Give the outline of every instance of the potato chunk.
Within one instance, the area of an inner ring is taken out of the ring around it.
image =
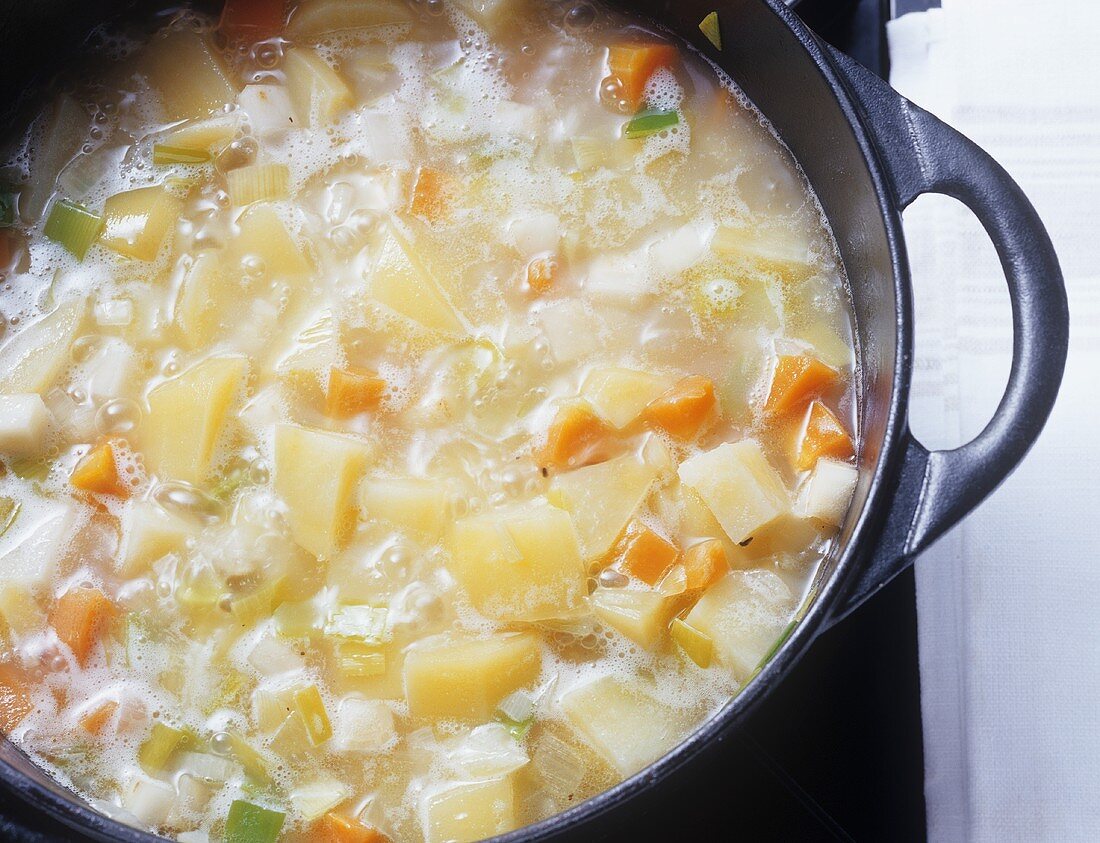
[[[138,446],[145,455],[147,468],[162,477],[202,484],[212,467],[211,462],[217,444],[248,367],[247,359],[237,356],[209,358],[154,388],[148,395],[149,412],[142,426]]]
[[[286,29],[287,38],[298,41],[318,40],[321,36],[353,29],[365,29],[410,23],[413,18],[412,10],[401,0],[310,0],[301,4],[295,11]]]
[[[602,677],[567,692],[561,699],[561,706],[572,725],[600,755],[604,757],[622,776],[629,776],[654,761],[677,744],[690,730],[693,720],[689,712],[663,703],[654,698],[641,681],[625,681],[611,677]]]
[[[447,301],[436,283],[394,231],[387,226],[382,235],[369,283],[370,295],[377,301],[401,315],[429,329],[454,334],[463,332],[462,322],[454,309]]]
[[[656,476],[656,471],[632,455],[625,455],[612,460],[578,469],[558,476],[553,481],[548,497],[551,503],[568,511],[572,516],[579,540],[583,559],[590,560],[603,556],[608,551],[627,525],[634,513],[644,500]]]
[[[241,298],[239,285],[231,280],[217,252],[206,251],[200,253],[185,274],[176,303],[175,318],[184,346],[193,349],[205,347],[216,339],[225,326],[233,323],[238,314]]]
[[[361,512],[364,518],[381,519],[416,534],[435,539],[441,535],[447,522],[451,496],[457,492],[457,485],[448,481],[424,478],[405,478],[401,479],[367,479],[362,484],[360,498]]]
[[[593,370],[587,377],[581,389],[582,394],[601,416],[621,430],[635,420],[649,404],[664,394],[674,384],[670,379],[645,372],[622,368],[610,367]]]
[[[795,608],[795,597],[780,577],[768,570],[731,571],[707,591],[685,619],[686,623],[713,640],[719,661],[732,672],[739,682],[746,681],[786,627]]]
[[[181,547],[195,528],[183,519],[166,511],[151,501],[144,500],[134,502],[123,516],[124,545],[118,563],[120,573],[126,577],[138,576],[156,560]]]
[[[16,457],[25,457],[35,454],[45,446],[44,438],[50,421],[50,414],[40,396],[36,392],[25,394],[8,394],[0,395],[0,452],[6,455]]]
[[[817,519],[831,525],[840,525],[848,508],[858,480],[858,473],[855,466],[825,458],[818,460],[800,496],[799,508],[806,517]]]
[[[370,447],[361,440],[291,425],[277,426],[275,434],[275,486],[277,492],[288,508],[288,518],[295,541],[318,558],[330,558],[344,543],[353,525],[356,514],[355,490],[370,455]]]
[[[476,639],[445,636],[419,644],[408,651],[404,667],[404,679],[410,714],[414,717],[463,720],[475,722],[488,720],[499,702],[510,693],[535,681],[542,666],[537,636],[531,633],[511,633]]]
[[[750,439],[735,443],[727,443],[688,459],[680,465],[679,475],[683,484],[698,492],[732,542],[741,542],[757,530],[790,510],[790,501],[781,479],[768,462],[758,442]]]
[[[178,219],[182,208],[182,202],[159,185],[118,193],[108,198],[104,207],[105,221],[101,241],[105,246],[125,256],[147,261],[154,260],[165,236]]]
[[[211,48],[204,36],[188,28],[175,28],[152,40],[142,55],[142,66],[152,86],[157,90],[170,120],[177,120],[205,116],[236,100],[236,88],[221,61]]]
[[[642,591],[602,588],[597,590],[589,597],[593,611],[599,619],[647,649],[653,649],[664,635],[675,608],[674,601],[655,591]]]
[[[317,125],[322,126],[333,121],[340,113],[350,108],[354,100],[352,92],[341,76],[335,71],[312,49],[301,47],[287,49],[283,64],[283,70],[294,113],[299,125],[306,128]]]
[[[495,619],[532,621],[567,616],[580,606],[584,591],[584,569],[572,521],[569,514],[541,500],[530,504],[504,508],[458,520],[447,538],[452,559],[448,567],[480,613]]]
[[[454,785],[433,793],[426,798],[424,809],[427,843],[471,843],[503,833],[517,827],[514,792],[511,776],[479,782]]]
[[[68,301],[17,335],[0,348],[0,393],[45,393],[53,385],[61,371],[70,362],[69,350],[84,321],[85,305],[83,301]]]
[[[272,276],[283,278],[297,278],[307,273],[311,267],[273,207],[265,203],[248,207],[238,220],[239,232],[232,244],[233,254],[240,259],[247,256],[258,257]]]

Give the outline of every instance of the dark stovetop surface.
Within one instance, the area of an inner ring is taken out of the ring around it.
[[[794,670],[755,713],[718,762],[640,800],[636,809],[627,813],[609,843],[649,841],[750,839],[755,840],[924,840],[925,832],[922,743],[917,660],[914,580],[907,571],[852,616],[823,635]],[[825,38],[870,68],[885,74],[886,56],[883,25],[888,13],[888,0],[804,0],[800,12]],[[15,843],[51,843],[83,840],[67,829],[47,823],[11,799],[0,805],[0,840]],[[938,5],[937,0],[894,0],[908,7]]]

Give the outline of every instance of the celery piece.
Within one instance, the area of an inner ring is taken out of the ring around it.
[[[150,775],[156,775],[165,771],[175,753],[180,750],[197,748],[198,741],[193,733],[172,727],[162,722],[155,722],[149,735],[138,750],[139,765]]]
[[[153,165],[158,166],[167,166],[177,164],[200,164],[212,160],[209,151],[170,146],[165,144],[153,144]]]
[[[713,11],[706,15],[699,24],[699,28],[716,49],[722,50],[722,42],[719,19],[717,11]]]
[[[383,675],[386,670],[386,659],[384,653],[353,641],[339,645],[336,652],[338,668],[345,677],[366,678]]]
[[[10,227],[15,224],[16,216],[15,210],[16,208],[17,194],[8,186],[0,186],[0,227]]]
[[[295,708],[300,715],[310,742],[314,746],[319,746],[330,738],[333,732],[319,689],[314,685],[309,685],[297,691],[294,695]]]
[[[59,243],[80,260],[84,258],[88,249],[98,237],[103,225],[103,218],[93,213],[79,204],[68,200],[61,200],[53,205],[44,228],[44,234],[50,239]]]
[[[315,607],[311,601],[285,602],[279,605],[273,614],[277,633],[281,637],[294,639],[311,637],[319,631],[319,620]]]
[[[285,814],[258,806],[243,800],[235,800],[230,807],[225,826],[224,839],[225,843],[274,843],[277,839],[285,818]]]
[[[389,640],[387,625],[387,609],[363,605],[347,605],[331,611],[324,629],[325,635],[357,640],[365,644],[379,645]]]
[[[662,131],[679,124],[679,115],[677,111],[671,110],[645,109],[639,113],[624,125],[623,136],[629,139],[640,139]]]

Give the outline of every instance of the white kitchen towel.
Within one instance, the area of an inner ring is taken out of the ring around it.
[[[944,0],[942,9],[902,17],[888,26],[892,82],[902,93],[959,129],[996,157],[1023,187],[1049,229],[1066,275],[1071,315],[1070,356],[1059,401],[1039,442],[1020,468],[983,506],[917,561],[917,596],[929,838],[934,841],[1059,841],[1100,839],[1100,48],[1100,0]],[[980,431],[1002,391],[1010,357],[1010,315],[1001,269],[977,222],[954,200],[921,198],[904,216],[916,291],[917,341],[912,428],[930,447],[956,445]]]

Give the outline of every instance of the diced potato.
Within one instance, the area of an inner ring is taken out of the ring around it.
[[[496,706],[505,696],[535,681],[540,672],[541,660],[538,637],[531,633],[503,633],[479,639],[446,636],[419,643],[407,652],[404,668],[404,679],[410,714],[414,717],[482,722],[490,719]]]
[[[498,35],[514,29],[518,22],[518,18],[526,4],[512,0],[457,0],[456,4],[479,24],[487,29],[491,35]]]
[[[449,304],[436,283],[406,245],[391,228],[385,227],[369,281],[370,295],[381,304],[429,329],[455,334],[463,332],[462,322],[453,307]]]
[[[653,649],[663,636],[676,607],[674,601],[655,591],[640,591],[620,589],[598,588],[589,598],[593,612],[604,622],[647,649]]]
[[[448,481],[427,478],[373,479],[369,478],[362,483],[360,495],[361,517],[385,521],[414,533],[435,540],[441,535],[449,517],[451,497],[458,491],[457,485]]]
[[[682,483],[697,492],[710,509],[731,541],[740,542],[790,509],[789,497],[780,477],[768,462],[759,443],[749,439],[734,443],[726,443],[690,458],[681,464],[678,472]]]
[[[855,466],[829,459],[819,459],[805,484],[799,500],[798,510],[807,517],[817,519],[831,525],[840,525],[849,506],[858,481],[858,472]]]
[[[151,84],[158,92],[170,120],[176,120],[206,116],[227,104],[235,102],[237,92],[228,72],[204,36],[188,28],[182,27],[168,30],[164,34],[153,39],[142,53],[141,65]]]
[[[169,814],[176,800],[176,794],[171,785],[157,780],[149,779],[139,775],[134,775],[122,790],[122,806],[143,825],[154,827],[162,826],[167,820]]]
[[[217,251],[205,251],[200,253],[185,274],[176,303],[175,319],[185,346],[192,349],[206,347],[218,337],[223,327],[233,322],[241,298],[239,286],[231,280]]]
[[[411,9],[401,0],[310,0],[301,4],[295,11],[286,28],[286,37],[295,41],[309,41],[328,34],[347,30],[372,28],[410,23],[413,18]]]
[[[65,95],[58,98],[49,111],[36,122],[36,142],[32,147],[28,166],[29,178],[19,197],[19,211],[25,222],[32,224],[38,221],[55,189],[59,173],[79,149],[85,138],[91,119],[87,111],[71,96]]]
[[[124,578],[138,576],[154,562],[167,554],[179,549],[194,531],[194,526],[175,514],[169,513],[152,501],[142,500],[133,502],[122,517],[124,541],[118,564],[119,571]]]
[[[191,122],[175,127],[164,135],[163,143],[169,147],[200,153],[211,153],[219,151],[233,141],[240,127],[240,121],[236,114],[218,115],[218,116],[195,122]]]
[[[561,363],[569,363],[587,356],[600,347],[600,325],[598,317],[586,307],[583,302],[569,298],[550,302],[539,311],[539,320],[548,339],[554,358]]]
[[[39,394],[35,393],[0,395],[0,452],[8,456],[23,458],[36,454],[45,447],[45,436],[51,420],[51,416]]]
[[[800,556],[809,548],[813,547],[822,536],[823,525],[820,521],[800,515],[797,501],[794,510],[776,519],[753,535],[752,541],[743,548],[744,557],[750,560],[757,560],[789,554]]]
[[[152,186],[115,194],[107,199],[104,208],[105,221],[101,241],[104,245],[125,256],[147,261],[155,259],[166,234],[178,219],[182,208],[181,200],[160,186]]]
[[[338,324],[331,309],[325,309],[308,318],[307,324],[297,334],[292,345],[292,350],[277,363],[276,370],[281,377],[297,387],[316,391],[319,399],[321,387],[321,374],[340,364],[343,356]]]
[[[346,698],[339,707],[334,728],[334,745],[339,750],[371,753],[385,751],[398,739],[392,711],[384,701],[353,698]]]
[[[608,552],[646,497],[656,476],[655,470],[632,455],[625,455],[612,460],[561,474],[552,482],[548,497],[551,503],[564,509],[572,515],[583,558],[589,560],[601,557]]]
[[[709,507],[695,491],[681,484],[683,504],[683,527],[686,533],[694,538],[717,539],[725,549],[727,560],[730,566],[736,568],[746,567],[749,563],[749,558],[745,552],[745,548],[730,540]]]
[[[638,417],[646,407],[669,389],[673,384],[671,379],[635,370],[611,367],[593,370],[584,381],[581,392],[598,413],[619,429],[626,427]]]
[[[265,204],[250,206],[238,219],[239,232],[232,244],[232,253],[240,259],[248,256],[257,257],[262,261],[267,272],[276,277],[287,278],[297,278],[309,272],[309,264],[273,207]]]
[[[238,98],[238,105],[246,113],[252,133],[257,136],[263,137],[271,133],[295,128],[294,112],[287,89],[280,85],[253,84],[244,86]]]
[[[46,393],[70,361],[69,350],[83,323],[86,309],[84,301],[70,301],[62,304],[50,313],[18,334],[0,348],[0,393]]]
[[[0,630],[9,631],[21,637],[41,629],[46,621],[46,616],[37,602],[31,589],[20,583],[12,581],[0,582]]]
[[[447,567],[481,613],[496,619],[533,621],[567,616],[579,608],[584,592],[584,569],[572,520],[567,513],[541,500],[528,504],[500,509],[456,521],[448,537],[448,547],[452,557]]]
[[[736,228],[720,226],[712,241],[712,248],[718,254],[735,256],[755,263],[767,271],[778,273],[785,280],[792,280],[807,276],[812,270],[812,258],[809,242],[800,230],[793,228],[778,229],[769,231],[756,228]]]
[[[567,692],[561,699],[561,707],[572,725],[592,747],[624,777],[631,775],[654,761],[677,744],[688,732],[692,724],[690,712],[657,701],[641,681],[626,681],[611,677],[602,677]]]
[[[283,63],[286,87],[289,94],[297,124],[307,128],[316,125],[322,126],[333,121],[340,113],[351,107],[354,101],[353,93],[340,75],[335,71],[313,50],[305,47],[294,47],[286,51]]]
[[[367,443],[357,439],[291,425],[278,425],[275,434],[275,488],[288,508],[288,520],[296,543],[320,558],[330,558],[345,542],[356,517],[355,489],[366,466],[371,450]]]
[[[780,577],[769,570],[733,571],[707,591],[684,620],[689,625],[714,641],[719,662],[733,673],[739,682],[746,681],[786,627],[795,608],[795,597]]]
[[[143,422],[137,444],[146,457],[146,468],[162,477],[202,484],[212,467],[211,461],[232,405],[238,394],[249,364],[244,357],[210,357],[155,388],[148,395],[148,414]]]
[[[10,550],[0,557],[0,571],[4,572],[4,581],[16,584],[36,593],[52,583],[58,571],[62,557],[82,521],[80,507],[73,501],[69,500],[52,506],[48,513],[29,529]]]
[[[430,843],[473,843],[514,829],[518,825],[513,784],[510,776],[480,782],[454,785],[428,795],[423,806],[426,840]]]

